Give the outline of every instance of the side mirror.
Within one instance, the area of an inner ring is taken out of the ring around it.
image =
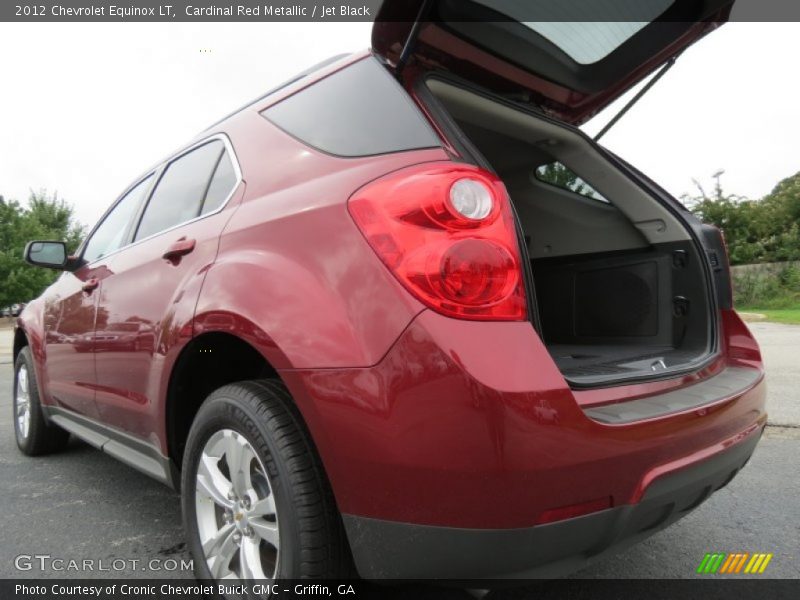
[[[67,252],[65,243],[58,241],[32,241],[27,244],[25,248],[24,255],[25,260],[31,265],[54,269],[63,270],[67,265]]]

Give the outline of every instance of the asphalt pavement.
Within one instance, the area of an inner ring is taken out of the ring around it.
[[[10,330],[0,330],[0,529],[4,542],[0,546],[0,578],[107,577],[189,578],[192,574],[183,564],[191,560],[185,548],[178,494],[76,439],[64,453],[33,459],[20,454],[15,446],[11,407]],[[583,579],[650,579],[697,578],[696,569],[706,552],[765,552],[775,554],[765,574],[759,577],[800,579],[800,385],[800,326],[753,322],[751,328],[760,341],[768,370],[770,425],[748,466],[727,486],[681,521],[626,551],[604,559],[572,577]],[[542,596],[536,588],[492,593],[491,598],[534,598]],[[69,571],[69,562],[52,564],[57,559],[95,560],[94,571]],[[431,595],[416,587],[413,591],[395,590],[391,597],[418,597]],[[446,596],[469,598],[453,591]],[[111,570],[97,571],[100,564]]]

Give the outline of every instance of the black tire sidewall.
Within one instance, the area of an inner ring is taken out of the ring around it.
[[[231,429],[244,436],[253,448],[267,470],[276,504],[280,536],[279,563],[276,578],[283,579],[299,578],[300,574],[297,570],[300,563],[296,508],[292,500],[292,488],[290,475],[283,456],[268,426],[249,404],[241,399],[242,389],[234,385],[222,388],[213,393],[203,404],[196,417],[188,437],[184,454],[181,483],[183,516],[188,545],[194,559],[194,572],[199,579],[212,580],[211,574],[205,561],[196,521],[195,502],[196,472],[203,447],[214,433],[223,429]]]
[[[15,362],[13,384],[12,407],[15,437],[18,448],[25,454],[32,455],[37,453],[36,441],[40,433],[40,429],[44,429],[46,425],[41,407],[37,377],[30,349],[26,346],[19,353]],[[17,383],[20,370],[22,366],[26,367],[28,375],[28,388],[30,419],[28,434],[23,443],[20,438],[19,425],[16,412],[17,408]]]

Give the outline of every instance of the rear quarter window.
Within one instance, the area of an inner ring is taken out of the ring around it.
[[[327,153],[345,157],[365,156],[440,146],[440,141],[406,92],[374,58],[367,58],[351,65],[311,85],[261,112],[262,116],[304,143]]]
[[[610,202],[604,197],[576,173],[562,163],[557,161],[537,167],[533,172],[533,176],[540,181],[569,191],[582,196],[608,204]]]

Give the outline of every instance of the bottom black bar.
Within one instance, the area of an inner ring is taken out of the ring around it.
[[[337,581],[319,580],[283,580],[276,582],[226,583],[194,580],[102,579],[0,579],[0,598],[72,600],[95,598],[106,600],[162,600],[182,598],[203,598],[248,599],[252,598],[307,599],[339,598],[346,599],[421,599],[472,600],[482,597],[486,600],[612,600],[632,598],[650,600],[681,600],[750,599],[767,600],[800,597],[800,580],[725,578],[711,575],[695,579],[628,580],[600,579],[520,580],[509,581],[485,580],[457,582],[437,581],[406,583],[401,581],[371,582],[360,580]]]

